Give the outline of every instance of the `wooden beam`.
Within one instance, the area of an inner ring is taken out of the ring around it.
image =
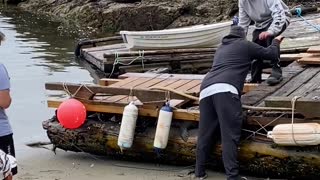
[[[143,51],[130,51],[118,52],[119,57],[137,56],[142,54],[143,53],[144,56],[149,55],[158,55],[173,54],[192,53],[202,53],[206,52],[213,53],[216,51],[216,48],[197,48],[191,49],[179,49],[161,50],[146,50],[142,52]],[[104,58],[113,58],[114,56],[114,52],[104,53]]]
[[[168,95],[168,93],[164,91],[155,90],[139,89],[133,89],[122,87],[114,87],[102,86],[92,85],[74,84],[70,83],[66,84],[62,83],[46,83],[45,86],[46,90],[67,90],[72,94],[76,94],[74,93],[78,92],[75,96],[76,98],[81,99],[92,99],[93,95],[97,93],[103,93],[113,95],[130,95],[130,94],[137,97],[142,103],[146,102],[159,101],[165,100],[165,97],[169,96]],[[189,100],[189,99],[183,96],[170,92],[170,98],[173,99]]]
[[[309,53],[320,53],[320,46],[312,46],[306,51]]]
[[[307,118],[315,118],[320,117],[320,101],[318,100],[314,100],[310,98],[300,98],[296,101],[295,106],[295,111],[300,113],[304,115]],[[281,107],[290,108],[292,107],[291,103],[292,97],[284,97],[270,96],[264,100],[266,106],[269,107]]]
[[[82,101],[82,102],[86,108],[87,111],[97,112],[110,113],[119,114],[123,114],[123,112],[124,106],[111,105],[97,104],[90,103],[89,101]],[[173,112],[173,119],[182,120],[195,121],[199,121],[200,113],[198,110],[175,109]],[[158,117],[158,113],[159,109],[149,109],[145,108],[141,107],[143,108],[139,108],[139,116],[155,117],[156,118]],[[58,108],[59,106],[63,101],[61,100],[48,100],[47,103],[49,108]]]
[[[249,92],[253,90],[259,86],[259,84],[251,83],[246,83],[243,88],[242,93],[246,93]]]
[[[304,57],[298,60],[298,61],[300,64],[313,65],[319,65],[320,63],[320,56],[317,57],[317,56],[313,57]]]
[[[108,86],[118,82],[122,80],[118,79],[115,79],[107,78],[103,78],[99,80],[99,85],[104,86]]]

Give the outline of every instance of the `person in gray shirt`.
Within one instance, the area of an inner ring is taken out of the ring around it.
[[[6,153],[15,157],[15,152],[13,138],[13,133],[7,116],[5,112],[5,108],[6,109],[10,106],[11,102],[10,89],[10,79],[7,71],[5,67],[1,62],[0,64],[0,149]],[[0,43],[5,40],[5,35],[1,32],[0,33]],[[11,170],[14,176],[17,172],[17,168],[15,168]]]
[[[271,44],[274,37],[279,36],[287,27],[290,23],[291,14],[289,9],[285,3],[281,0],[239,0],[239,26],[245,29],[247,34],[249,25],[253,22],[255,26],[253,33],[253,37],[252,41],[264,47],[268,47]],[[272,64],[272,72],[270,76],[267,80],[268,85],[275,85],[281,82],[283,78],[281,68],[279,64],[280,60],[280,53],[276,61],[271,59],[271,62],[276,62]],[[263,61],[259,60],[255,60],[252,64],[251,69],[252,83],[262,83],[262,70],[264,66]]]

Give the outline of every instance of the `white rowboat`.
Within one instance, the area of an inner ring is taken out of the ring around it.
[[[152,31],[119,31],[125,43],[127,48],[132,49],[142,50],[153,49],[163,49],[186,48],[192,48],[215,47],[219,45],[223,36],[227,35],[229,32],[229,28],[232,23],[231,21],[221,23],[205,25],[199,25],[187,27],[171,29],[160,30]]]

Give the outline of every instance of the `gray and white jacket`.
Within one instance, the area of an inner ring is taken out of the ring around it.
[[[239,0],[239,26],[243,27],[247,33],[251,21],[255,21],[255,29],[264,29],[268,28],[267,30],[271,35],[276,36],[280,33],[284,26],[289,26],[291,16],[292,16],[288,7],[282,0]]]

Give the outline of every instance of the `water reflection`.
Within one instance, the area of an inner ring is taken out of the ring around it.
[[[23,12],[14,7],[8,7],[0,6],[0,30],[6,34],[7,39],[0,47],[1,63],[5,64],[10,74],[12,86],[11,91],[13,102],[11,106],[7,111],[12,125],[17,146],[17,154],[25,148],[23,144],[27,141],[47,138],[45,132],[42,128],[42,121],[50,118],[53,114],[55,110],[47,108],[46,99],[47,99],[44,84],[47,82],[59,82],[92,83],[93,79],[87,70],[82,67],[75,59],[73,54],[75,42],[78,38],[77,34],[73,32],[69,33],[60,29],[60,23],[53,22],[45,17],[37,17],[31,14]]]

